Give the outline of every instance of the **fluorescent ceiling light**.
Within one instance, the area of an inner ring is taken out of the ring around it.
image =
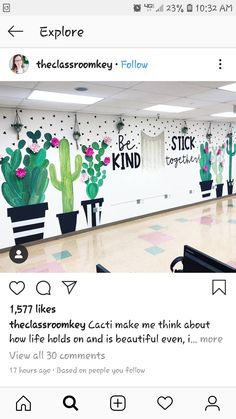
[[[221,113],[213,114],[210,116],[216,117],[231,118],[236,118],[236,113],[232,112],[225,112]]]
[[[178,106],[165,105],[159,104],[161,105],[157,105],[146,108],[144,110],[159,112],[172,113],[179,113],[192,110],[195,108],[184,107]]]
[[[219,87],[217,88],[219,89],[228,91],[232,92],[236,92],[236,83],[233,83],[231,84]]]
[[[53,92],[35,90],[29,95],[28,99],[33,100],[47,101],[52,102],[56,102],[76,104],[93,104],[105,98],[87,96],[72,94],[59,93]]]

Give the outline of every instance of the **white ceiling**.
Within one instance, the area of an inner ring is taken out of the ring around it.
[[[236,93],[226,91],[217,89],[217,87],[233,83],[228,81],[226,82],[21,82],[17,83],[13,82],[0,82],[0,107],[9,107],[13,108],[50,110],[71,111],[78,111],[82,113],[110,114],[115,115],[156,116],[156,112],[146,111],[142,109],[159,104],[176,105],[197,108],[193,110],[181,113],[161,113],[159,116],[165,118],[190,120],[221,120],[210,115],[221,112],[232,112],[234,103],[236,105]],[[30,93],[35,89],[44,91],[50,91],[80,95],[78,94],[105,98],[99,102],[92,105],[65,104],[53,102],[48,102],[28,100]],[[79,93],[74,89],[77,87],[87,87],[88,91]],[[230,119],[222,118],[224,122]]]

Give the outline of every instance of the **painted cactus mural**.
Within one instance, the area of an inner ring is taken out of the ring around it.
[[[213,180],[212,182],[211,167],[211,153],[209,149],[209,145],[208,142],[204,142],[206,143],[200,145],[200,158],[199,162],[200,166],[200,174],[201,180],[200,185],[202,193],[203,191],[202,198],[209,197],[211,192],[210,191],[212,186]]]
[[[227,184],[228,188],[228,193],[230,196],[233,192],[233,189],[234,179],[232,179],[232,160],[233,158],[236,154],[236,144],[233,144],[233,142],[232,133],[228,133],[230,134],[227,134],[227,138],[226,153],[228,154],[229,158],[229,172]]]
[[[223,179],[224,161],[225,149],[225,145],[223,144],[222,146],[218,147],[212,147],[212,158],[213,156],[212,163],[212,169],[215,175],[216,183],[216,196],[218,197],[222,196],[223,192]]]
[[[14,236],[16,244],[25,243],[31,241],[42,239],[43,235],[44,222],[37,223],[37,218],[41,218],[45,216],[45,212],[48,208],[48,204],[44,203],[45,199],[45,193],[49,182],[47,169],[49,162],[46,157],[46,153],[45,149],[40,147],[38,141],[41,137],[41,131],[27,132],[27,136],[33,141],[27,148],[25,140],[20,140],[15,150],[9,147],[6,148],[7,156],[3,157],[0,162],[1,166],[1,170],[5,180],[2,185],[2,193],[6,201],[12,208],[8,208],[8,216],[12,218]],[[35,223],[32,223],[24,228],[20,226],[14,227],[14,223],[24,222],[35,218]],[[22,154],[26,146],[25,155]]]
[[[74,196],[73,183],[79,178],[81,170],[82,164],[82,158],[80,155],[76,155],[75,160],[75,170],[73,173],[71,170],[70,147],[69,143],[67,139],[63,138],[60,142],[59,147],[59,152],[60,170],[61,180],[58,179],[56,172],[56,168],[54,164],[50,164],[49,168],[50,178],[52,185],[58,190],[62,193],[62,202],[63,214],[57,214],[60,224],[62,234],[75,231],[76,227],[76,223],[78,211],[74,211]]]
[[[81,181],[86,184],[86,192],[89,200],[83,201],[81,203],[84,209],[88,225],[93,227],[100,223],[101,219],[101,211],[104,200],[103,198],[96,198],[99,192],[99,188],[103,186],[104,181],[106,178],[106,171],[105,167],[110,164],[110,156],[105,156],[105,152],[107,148],[108,148],[112,141],[110,137],[105,137],[101,143],[95,142],[92,143],[92,146],[87,147],[82,145],[82,149],[86,161],[82,165],[83,169],[82,170]]]
[[[92,199],[96,198],[100,187],[102,186],[104,181],[106,178],[106,170],[104,169],[110,162],[110,157],[104,157],[105,151],[111,142],[110,137],[105,137],[100,146],[98,142],[93,142],[91,147],[82,146],[82,150],[85,156],[86,163],[85,161],[82,165],[83,166],[81,179],[86,185],[86,192],[89,198]]]

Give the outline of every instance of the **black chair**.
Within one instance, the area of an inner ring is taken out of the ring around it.
[[[184,245],[184,255],[175,258],[172,262],[170,266],[170,271],[177,273],[191,273],[210,272],[217,273],[215,272],[229,273],[236,272],[236,269],[198,250],[187,245]],[[175,269],[175,267],[180,261],[182,264],[182,269]]]
[[[110,273],[110,271],[108,271],[105,267],[100,264],[97,264],[96,267],[96,273]]]

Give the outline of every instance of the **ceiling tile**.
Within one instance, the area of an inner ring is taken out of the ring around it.
[[[166,95],[184,97],[195,94],[207,91],[208,89],[205,87],[198,85],[198,83],[180,82],[145,82],[140,85],[136,87],[134,87],[135,90],[139,90],[152,93],[156,93],[162,95]]]
[[[108,97],[116,94],[122,91],[122,89],[117,87],[105,85],[101,85],[94,83],[88,82],[75,81],[71,82],[40,82],[37,87],[38,90],[41,90],[57,92],[78,95],[89,96]],[[74,89],[77,87],[85,87],[89,89],[84,92],[79,92]]]
[[[192,99],[203,100],[217,102],[223,103],[224,102],[236,100],[236,92],[232,92],[216,89],[211,89],[206,92],[193,95],[189,96]]]
[[[31,91],[30,89],[26,89],[18,87],[18,88],[10,86],[0,86],[0,97],[9,97],[13,98],[22,99],[27,98]]]

